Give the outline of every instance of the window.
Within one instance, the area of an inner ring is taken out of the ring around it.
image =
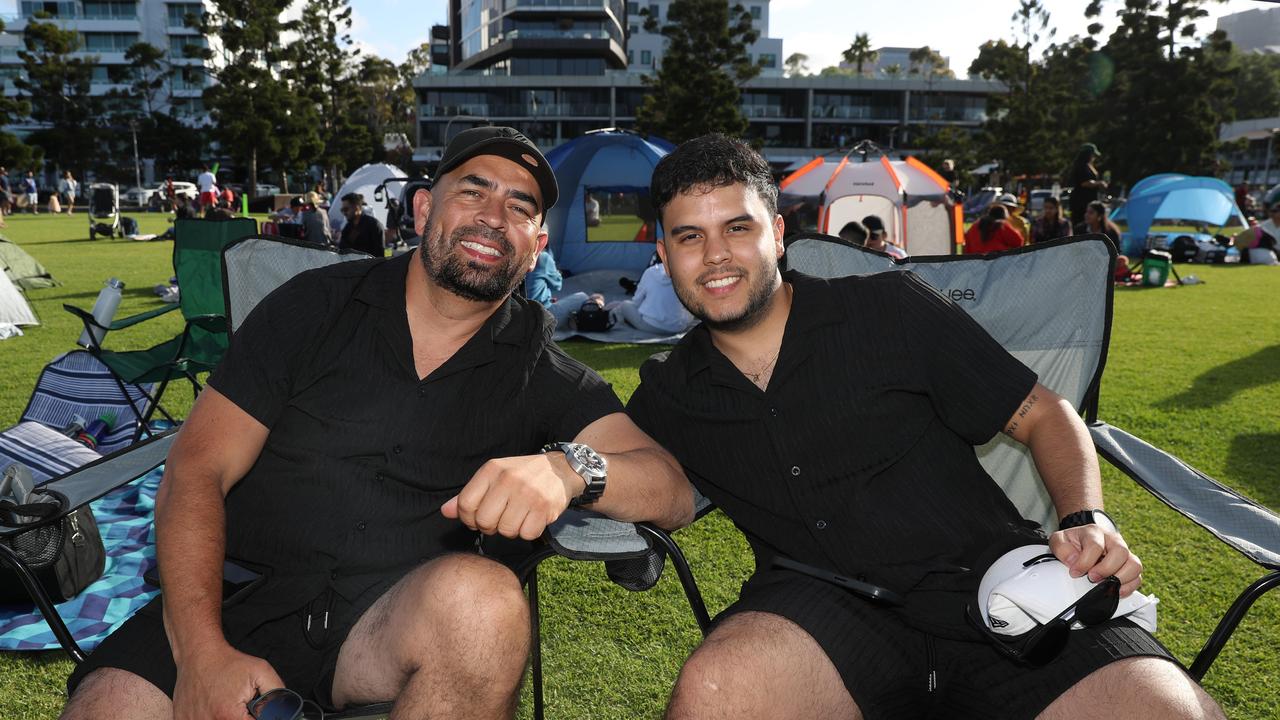
[[[87,19],[133,19],[137,17],[137,3],[129,1],[85,1],[83,5],[83,17]]]
[[[20,7],[22,17],[31,17],[38,13],[46,13],[53,17],[71,18],[77,15],[76,2],[43,2],[24,0]]]
[[[202,15],[203,9],[201,5],[197,4],[170,4],[167,8],[167,17],[168,27],[187,27],[186,22],[186,16],[191,15],[193,21],[197,21]]]
[[[649,12],[649,16],[655,20],[655,21],[660,20],[660,10],[659,5],[655,4],[649,4],[648,8]]]
[[[139,41],[138,33],[83,33],[83,49],[88,52],[111,53],[123,53],[132,45]]]
[[[647,50],[641,50],[641,60],[640,62],[641,66],[652,66],[652,55],[651,51]]]
[[[777,68],[777,59],[775,54],[761,53],[759,56],[758,64],[762,67],[767,68]]]
[[[750,6],[750,14],[753,20],[760,20],[762,17],[762,10],[761,6]]]
[[[634,64],[634,51],[629,49],[627,52],[627,59],[628,65]]]
[[[205,47],[205,42],[204,38],[196,36],[171,36],[169,39],[169,53],[171,58],[177,59],[196,58],[200,57],[199,48]]]

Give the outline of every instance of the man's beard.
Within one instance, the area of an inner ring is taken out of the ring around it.
[[[441,228],[434,237],[424,237],[420,249],[420,259],[428,277],[438,286],[467,300],[483,302],[495,302],[509,295],[522,281],[530,259],[517,257],[514,247],[502,232],[482,226],[464,226],[455,229],[447,240]],[[461,241],[469,236],[482,238],[497,246],[503,254],[503,258],[498,264],[486,265],[460,257],[455,251]],[[428,235],[435,226],[434,217],[428,216]]]
[[[708,277],[732,270],[741,273],[742,282],[755,283],[749,286],[747,302],[740,312],[727,317],[711,318],[706,306],[697,302],[693,289],[673,280],[673,287],[679,300],[691,314],[703,322],[710,330],[722,332],[739,332],[751,328],[763,318],[765,309],[774,292],[780,284],[778,280],[776,258],[772,263],[768,255],[761,257],[754,273],[747,273],[745,268],[739,267],[721,269],[713,271],[696,280],[693,287],[699,286]]]

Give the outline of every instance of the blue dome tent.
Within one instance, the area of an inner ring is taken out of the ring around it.
[[[653,168],[674,147],[663,140],[613,128],[589,132],[554,149],[546,156],[560,186],[560,202],[547,214],[548,244],[562,272],[574,274],[603,269],[643,271],[654,253],[657,228],[647,196]],[[588,227],[587,199],[589,195],[597,208]]]
[[[1220,179],[1166,173],[1146,177],[1133,186],[1126,204],[1113,211],[1110,218],[1115,222],[1127,222],[1128,228],[1121,252],[1139,255],[1145,246],[1153,224],[1206,226],[1211,234],[1227,232],[1232,234],[1247,226],[1236,203],[1233,189]]]

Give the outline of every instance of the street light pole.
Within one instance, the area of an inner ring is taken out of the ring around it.
[[[141,191],[142,185],[140,178],[140,166],[137,139],[137,125],[136,120],[131,120],[130,125],[132,136],[134,162],[135,166],[135,184]]]
[[[1280,132],[1280,128],[1271,128],[1268,138],[1264,170],[1264,174],[1262,182],[1264,187],[1264,192],[1271,185],[1270,178],[1270,171],[1274,139],[1276,134]]]

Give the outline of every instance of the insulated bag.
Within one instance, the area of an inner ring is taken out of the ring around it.
[[[14,550],[32,572],[45,593],[57,604],[74,597],[103,575],[105,564],[105,550],[96,521],[88,504],[60,518],[67,504],[66,497],[56,491],[33,488],[29,469],[17,464],[5,468],[1,487],[8,491],[0,494],[0,521],[11,527],[26,526],[30,528],[0,539],[1,543]],[[7,566],[0,566],[0,603],[27,603],[31,602],[16,572]],[[15,502],[15,496],[24,501]]]

